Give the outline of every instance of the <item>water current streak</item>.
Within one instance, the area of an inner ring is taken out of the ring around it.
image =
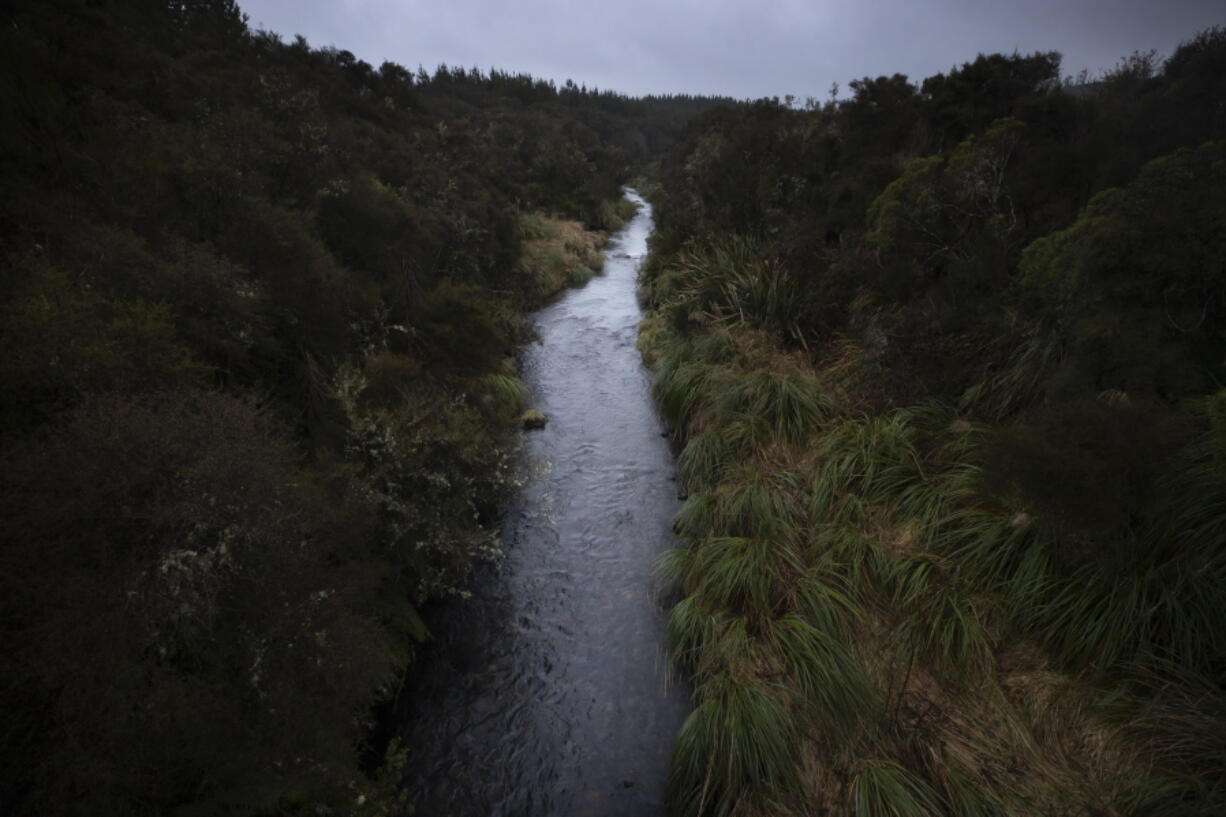
[[[523,491],[507,519],[504,560],[477,576],[473,599],[449,604],[435,625],[436,640],[416,670],[401,734],[410,751],[409,797],[420,817],[661,817],[668,754],[687,707],[684,691],[668,688],[662,650],[663,618],[650,597],[650,568],[655,556],[672,544],[670,521],[677,508],[671,453],[649,395],[650,380],[634,345],[641,316],[634,283],[652,226],[649,206],[631,191],[642,211],[609,245],[603,274],[540,312],[535,319],[541,340],[525,353],[524,376],[550,421],[546,429],[529,435],[529,455],[543,470]]]

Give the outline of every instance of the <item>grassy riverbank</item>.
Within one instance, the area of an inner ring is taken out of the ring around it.
[[[1225,565],[1218,546],[1226,487],[1220,471],[1221,398],[1201,404],[1192,412],[1196,428],[1166,475],[1173,489],[1128,547],[1151,554],[1135,561],[1089,559],[1069,552],[1077,541],[1022,502],[999,503],[983,497],[984,457],[993,444],[993,431],[935,403],[870,415],[852,413],[835,397],[843,371],[812,366],[752,329],[722,325],[681,336],[656,317],[644,329],[643,353],[654,360],[659,403],[685,443],[679,462],[679,479],[689,497],[675,524],[686,544],[658,565],[662,586],[683,596],[669,616],[673,658],[696,680],[696,709],[678,740],[672,771],[677,813],[805,813],[816,806],[850,814],[1088,814],[1108,803],[1129,813],[1152,801],[1178,803],[1200,795],[1206,815],[1220,805],[1209,783],[1221,756],[1221,715],[1212,677],[1216,638],[1213,621]]]
[[[925,82],[923,97],[897,76],[891,105],[867,79],[853,101],[803,113],[768,104],[700,119],[664,166],[653,254],[642,275],[649,311],[639,345],[655,373],[655,397],[680,442],[679,481],[688,497],[674,524],[685,544],[659,563],[661,590],[679,600],[668,615],[672,656],[695,682],[695,709],[678,739],[672,765],[673,809],[679,815],[1211,815],[1225,809],[1226,645],[1216,621],[1226,586],[1226,396],[1220,391],[1226,306],[1220,298],[1224,163],[1223,134],[1191,119],[1164,122],[1164,138],[1187,139],[1090,200],[1057,180],[1040,185],[1042,167],[1103,128],[1141,145],[1139,110],[1178,110],[1217,76],[1189,73],[1188,60],[1222,52],[1226,39],[1212,32],[1192,42],[1143,88],[1109,86],[1099,107],[1079,109],[1051,85],[1014,86],[1012,103],[989,112],[967,97],[958,126],[948,117],[960,76]],[[967,135],[943,150],[939,138],[899,161],[878,154],[885,120],[913,134],[965,126]],[[1035,57],[998,58],[1016,75]],[[1065,116],[1087,131],[1046,130]],[[993,58],[983,58],[962,73],[990,73]]]
[[[529,287],[529,303],[539,304],[549,300],[568,287],[580,286],[599,273],[604,261],[602,249],[608,241],[608,234],[621,228],[632,218],[637,209],[632,201],[624,198],[602,204],[600,222],[602,230],[586,229],[583,223],[536,213],[520,216],[520,231],[524,237],[521,263],[531,283]]]

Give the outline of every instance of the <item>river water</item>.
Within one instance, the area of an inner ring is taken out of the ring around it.
[[[526,351],[522,374],[534,391],[535,404],[550,417],[546,429],[528,434],[527,455],[538,472],[523,489],[504,523],[505,559],[477,573],[471,599],[449,604],[435,625],[435,638],[416,667],[398,731],[410,750],[408,797],[421,817],[661,817],[669,751],[689,706],[685,691],[668,682],[663,647],[663,617],[650,594],[650,567],[657,555],[672,545],[671,520],[678,508],[672,455],[649,394],[650,379],[634,346],[641,313],[636,297],[636,276],[652,226],[649,206],[632,190],[641,212],[608,244],[603,274],[539,312],[535,318],[540,340]]]

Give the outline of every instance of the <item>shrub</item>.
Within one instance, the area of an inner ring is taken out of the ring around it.
[[[338,805],[348,800],[346,771],[355,767],[354,749],[374,695],[393,680],[405,656],[369,614],[390,576],[388,563],[356,557],[373,522],[360,507],[336,509],[302,476],[284,430],[252,402],[202,392],[162,392],[139,398],[105,394],[88,399],[42,439],[3,452],[2,596],[6,666],[2,706],[20,717],[3,737],[4,801],[32,813],[99,811],[117,815],[165,812],[186,801],[210,809],[266,810],[285,798],[309,798]]]

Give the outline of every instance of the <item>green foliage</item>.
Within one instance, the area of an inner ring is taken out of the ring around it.
[[[0,349],[0,374],[6,385],[2,406],[7,427],[37,421],[76,402],[83,394],[106,389],[144,390],[161,385],[190,382],[202,373],[176,335],[170,312],[164,305],[101,296],[80,285],[74,287],[62,273],[44,268],[29,288],[10,304],[4,319]]]
[[[722,433],[712,431],[696,434],[688,439],[678,458],[678,475],[681,483],[689,492],[707,489],[723,480],[724,471],[728,468],[735,450],[728,442]]]
[[[1000,799],[988,786],[956,767],[951,767],[944,777],[945,800],[949,803],[949,812],[960,817],[999,817],[1006,813]]]
[[[670,300],[668,311],[676,316],[679,327],[698,316],[716,320],[735,320],[748,326],[779,332],[785,336],[800,339],[797,320],[802,310],[801,294],[797,280],[775,261],[763,258],[761,243],[743,236],[734,236],[706,243],[681,257],[674,268],[666,271],[651,285],[658,294],[667,283]]]
[[[600,203],[593,226],[598,229],[609,231],[615,231],[621,229],[637,214],[639,207],[635,202],[627,198],[622,198],[612,201],[605,201]]]
[[[904,252],[928,277],[937,272],[962,278],[956,282],[961,289],[970,289],[988,282],[976,279],[975,272],[982,276],[1005,271],[984,268],[994,259],[990,253],[996,244],[1007,256],[1011,233],[1017,228],[1017,215],[1010,191],[1010,168],[1022,143],[1025,124],[1011,117],[994,122],[984,134],[970,137],[959,144],[946,161],[941,155],[914,159],[899,178],[890,184],[868,209],[866,242],[869,247]]]
[[[862,668],[841,637],[813,623],[804,615],[788,615],[770,624],[770,637],[781,660],[788,669],[791,681],[799,691],[798,703],[830,738],[845,737],[873,708],[874,691]]]
[[[513,375],[495,373],[487,375],[480,381],[481,389],[480,398],[483,406],[495,417],[509,418],[518,417],[527,407],[530,395],[528,384]]]
[[[981,491],[1002,505],[1027,510],[1078,532],[1119,530],[1154,492],[1156,476],[1171,445],[1171,434],[1162,417],[1134,406],[1113,405],[1103,400],[1082,399],[1038,412],[1029,423],[999,430],[985,440]],[[1069,553],[1070,563],[1091,554]]]
[[[478,288],[444,281],[423,297],[421,322],[423,354],[436,370],[467,376],[471,376],[495,370],[510,349],[510,339],[501,331],[490,308],[485,305],[482,292]]]
[[[786,581],[786,570],[797,567],[795,554],[782,553],[768,541],[730,537],[711,538],[698,545],[691,570],[697,578],[692,582],[694,594],[709,607],[759,619],[770,615],[775,606],[781,585]]]
[[[403,784],[405,772],[408,765],[408,749],[397,738],[393,738],[384,754],[383,762],[371,781],[368,790],[361,792],[355,800],[356,808],[352,813],[353,817],[394,817],[407,811],[411,814],[413,810],[407,799],[408,794]]]
[[[660,170],[653,252],[640,273],[649,314],[639,343],[655,373],[654,395],[682,448],[677,471],[689,497],[674,523],[686,546],[661,560],[660,576],[680,597],[669,623],[675,658],[696,677],[696,709],[715,721],[721,672],[766,684],[796,718],[794,785],[781,775],[743,799],[705,776],[697,748],[724,757],[696,726],[674,761],[675,791],[684,813],[1029,814],[1210,814],[1221,808],[1219,714],[1226,657],[1215,619],[1225,582],[1226,465],[1222,268],[1223,189],[1222,32],[1216,27],[1183,44],[1164,66],[1140,52],[1098,82],[1061,80],[1055,53],[985,55],[916,86],[900,75],[855,80],[850,98],[797,111],[767,100],[697,116]],[[774,735],[762,734],[740,752],[768,752]]]
[[[1226,246],[1214,226],[1226,216],[1226,198],[1222,193],[1226,170],[1226,150],[1221,143],[1208,143],[1194,150],[1187,149],[1149,163],[1127,188],[1104,191],[1093,199],[1072,227],[1035,241],[1026,251],[1021,262],[1021,284],[1044,305],[1053,330],[1067,348],[1061,371],[1052,379],[1058,388],[1084,387],[1159,394],[1171,399],[1201,393],[1212,378],[1220,378],[1222,362],[1213,352],[1211,339],[1220,335],[1224,307],[1215,271],[1226,256]]]
[[[794,723],[770,685],[728,673],[718,675],[705,682],[699,690],[700,703],[687,719],[676,741],[670,775],[670,805],[678,814],[693,815],[708,814],[727,815],[761,801],[764,796],[790,790],[796,785],[792,753],[796,735]]]
[[[582,286],[598,273],[603,263],[603,255],[600,250],[605,240],[604,236],[585,229],[577,222],[529,214],[521,215],[520,228],[525,237],[521,266],[532,285],[525,301],[530,304],[543,303],[565,288]]]
[[[936,575],[932,563],[919,559],[901,560],[894,568],[896,575],[892,577],[895,600],[899,608],[908,614],[899,627],[898,637],[919,655],[933,662],[954,677],[972,679],[989,666],[993,645],[991,635],[974,603],[964,597],[967,589],[952,587]]]
[[[982,129],[994,120],[1006,116],[1032,99],[1052,90],[1059,83],[1060,55],[1053,51],[1026,55],[981,54],[974,60],[947,74],[938,74],[923,80],[922,91],[930,101],[932,123],[950,143]]]
[[[939,815],[944,811],[941,799],[924,781],[891,761],[866,761],[858,769],[851,782],[849,808],[858,817],[924,817],[928,815]]]
[[[22,714],[6,737],[3,780],[28,788],[23,801],[40,813],[78,813],[82,806],[115,814],[141,813],[131,798],[154,802],[192,802],[205,810],[265,810],[290,793],[340,805],[372,697],[395,680],[408,655],[375,620],[374,613],[417,617],[395,589],[394,565],[368,551],[369,520],[358,505],[333,503],[298,471],[298,458],[281,425],[250,402],[214,393],[178,392],[90,398],[43,438],[4,451],[3,597],[6,711]],[[285,718],[283,711],[310,712],[311,718]]]
[[[799,442],[823,424],[835,411],[834,403],[824,392],[815,378],[800,371],[780,372],[758,371],[749,374],[734,387],[717,396],[717,407],[725,416],[740,415],[754,418],[767,424],[781,438],[790,442]]]
[[[499,72],[441,70],[427,78],[388,62],[376,70],[346,51],[250,30],[234,0],[91,3],[9,3],[0,35],[0,99],[9,115],[0,131],[0,233],[0,460],[5,466],[0,534],[0,649],[5,655],[0,703],[15,718],[0,734],[0,809],[7,814],[286,814],[403,812],[394,791],[404,755],[391,748],[382,774],[364,775],[373,707],[399,684],[428,628],[414,605],[460,593],[475,562],[498,556],[499,505],[516,485],[514,422],[527,400],[512,357],[529,336],[521,313],[600,267],[599,235],[634,214],[620,187],[634,168],[666,148],[687,118],[714,101],[690,96],[637,100]],[[538,249],[562,259],[559,275],[540,274]]]

